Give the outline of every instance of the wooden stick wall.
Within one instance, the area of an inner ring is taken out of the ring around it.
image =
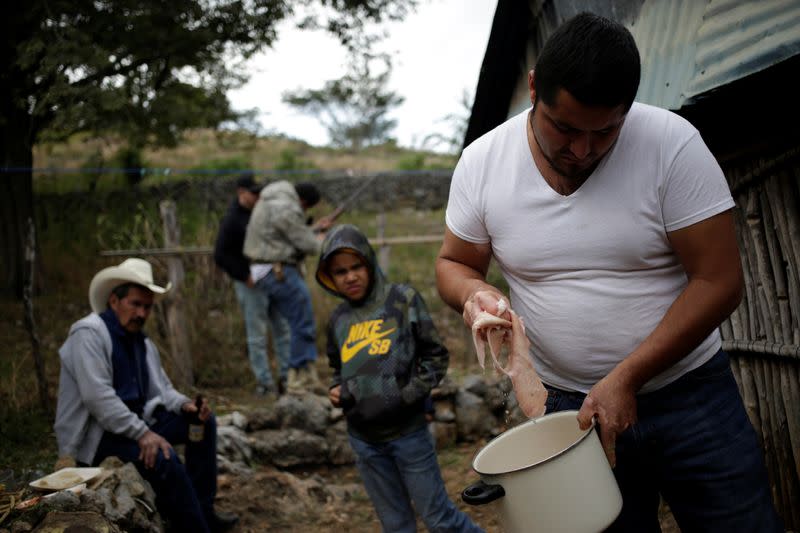
[[[724,348],[731,354],[731,364],[749,415],[763,446],[774,500],[788,530],[800,530],[800,274],[800,149],[791,149],[770,159],[759,158],[742,165],[725,169],[737,207],[735,211],[738,238],[745,278],[745,291],[742,303],[721,327]]]

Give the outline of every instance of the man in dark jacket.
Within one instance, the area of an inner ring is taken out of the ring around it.
[[[245,321],[248,351],[251,367],[257,382],[256,394],[273,396],[285,390],[290,354],[290,333],[289,324],[270,302],[266,294],[262,291],[256,289],[250,274],[250,260],[242,254],[247,225],[253,208],[258,200],[258,195],[262,187],[256,184],[251,173],[241,175],[236,183],[237,196],[232,203],[221,222],[214,252],[215,262],[232,278],[237,296]],[[271,373],[266,351],[268,331],[271,324],[275,351],[278,363],[279,378],[277,388]]]

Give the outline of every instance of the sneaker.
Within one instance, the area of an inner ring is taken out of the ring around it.
[[[287,379],[287,392],[291,394],[301,394],[305,391],[304,382],[302,374],[302,367],[297,369],[293,368],[289,368]]]
[[[305,385],[307,389],[312,391],[316,394],[327,394],[327,388],[322,383],[319,378],[315,364],[312,362],[308,362],[303,369],[305,376]]]

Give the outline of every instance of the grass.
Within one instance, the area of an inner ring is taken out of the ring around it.
[[[139,156],[145,171],[140,184],[145,187],[180,180],[200,180],[215,176],[228,175],[233,171],[250,168],[259,173],[275,171],[284,175],[288,172],[303,172],[312,176],[322,170],[345,171],[359,173],[393,170],[452,169],[456,164],[457,156],[402,148],[391,142],[366,148],[358,152],[313,146],[301,141],[280,136],[259,137],[243,132],[204,130],[187,131],[183,142],[174,147],[145,148]],[[63,143],[38,145],[34,149],[35,168],[34,189],[36,193],[61,193],[86,190],[107,191],[125,189],[129,176],[117,170],[91,172],[86,169],[118,169],[126,166],[123,156],[127,147],[118,139],[92,139],[80,134]]]
[[[57,456],[54,433],[52,427],[52,417],[50,413],[36,409],[28,409],[17,411],[9,409],[3,409],[0,413],[0,464],[0,470],[7,468],[13,468],[18,474],[38,470],[45,472],[50,472]]]

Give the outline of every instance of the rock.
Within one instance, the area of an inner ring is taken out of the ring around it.
[[[50,512],[45,518],[37,527],[34,531],[45,533],[70,533],[74,532],[89,533],[120,533],[122,530],[113,524],[110,520],[95,512],[76,512],[72,513],[58,512]]]
[[[264,430],[252,433],[251,440],[255,456],[260,460],[283,468],[302,465],[317,464],[325,464],[328,459],[329,447],[326,438],[295,429],[284,429],[280,430]]]
[[[302,395],[283,395],[275,405],[281,428],[293,428],[323,436],[328,425],[329,415],[329,403],[327,399],[311,394]]]
[[[351,484],[339,485],[328,485],[327,488],[335,501],[350,501],[356,494],[363,495],[364,491],[363,485],[359,483],[349,483]]]
[[[482,399],[478,396],[466,390],[460,390],[456,395],[456,420],[458,439],[470,442],[476,441],[490,434],[492,428],[497,422],[490,412]]]
[[[234,412],[217,417],[217,424],[218,428],[225,426],[232,426],[244,431],[247,429],[249,421],[248,421],[247,417],[238,411],[234,411]]]
[[[462,382],[461,390],[465,390],[473,394],[483,398],[485,396],[487,389],[486,383],[483,377],[478,375],[467,375]]]
[[[458,390],[458,386],[449,374],[446,374],[438,386],[432,389],[431,396],[434,401],[441,399],[450,398],[454,396]]]
[[[29,532],[33,530],[33,526],[25,520],[16,520],[10,527],[10,533],[20,533]]]
[[[341,420],[345,419],[344,411],[340,408],[335,408],[331,407],[329,414],[329,424],[335,424]]]
[[[101,467],[111,470],[111,474],[99,483],[95,490],[84,491],[81,495],[81,503],[84,508],[95,508],[102,504],[102,514],[116,524],[123,531],[159,532],[164,530],[160,516],[157,511],[155,501],[155,493],[150,485],[141,476],[135,466],[131,463],[122,463],[117,457],[109,457],[101,463]]]
[[[350,445],[347,433],[345,420],[341,420],[327,429],[326,434],[326,439],[328,446],[328,459],[331,464],[338,465],[353,464],[355,461],[355,455]]]
[[[456,418],[452,401],[448,400],[438,401],[434,402],[434,421],[449,423],[455,422]]]
[[[41,501],[44,507],[48,512],[59,511],[64,512],[75,511],[79,509],[80,503],[80,496],[73,492],[64,490],[54,493]]]
[[[45,533],[60,532],[92,532],[117,533],[121,532],[158,533],[163,532],[163,527],[155,506],[155,495],[149,484],[143,480],[132,463],[123,464],[117,457],[109,457],[99,465],[103,470],[99,476],[87,482],[87,487],[77,492],[67,490],[56,492],[41,500],[40,504],[26,512],[24,518],[11,524],[11,531],[33,531]]]
[[[217,426],[217,453],[226,457],[232,462],[238,462],[247,465],[252,463],[252,449],[247,435],[245,431],[234,425]]]
[[[486,391],[484,395],[484,399],[489,410],[497,416],[502,416],[507,407],[509,393],[504,390],[502,381],[511,381],[502,379],[491,382],[487,384]]]
[[[276,429],[280,427],[280,420],[277,411],[273,409],[260,408],[250,413],[248,417],[248,424],[246,429],[248,432],[252,432],[265,429]]]
[[[246,464],[229,460],[227,457],[217,454],[217,466],[219,474],[229,474],[237,476],[247,476],[252,475],[253,469]]]

